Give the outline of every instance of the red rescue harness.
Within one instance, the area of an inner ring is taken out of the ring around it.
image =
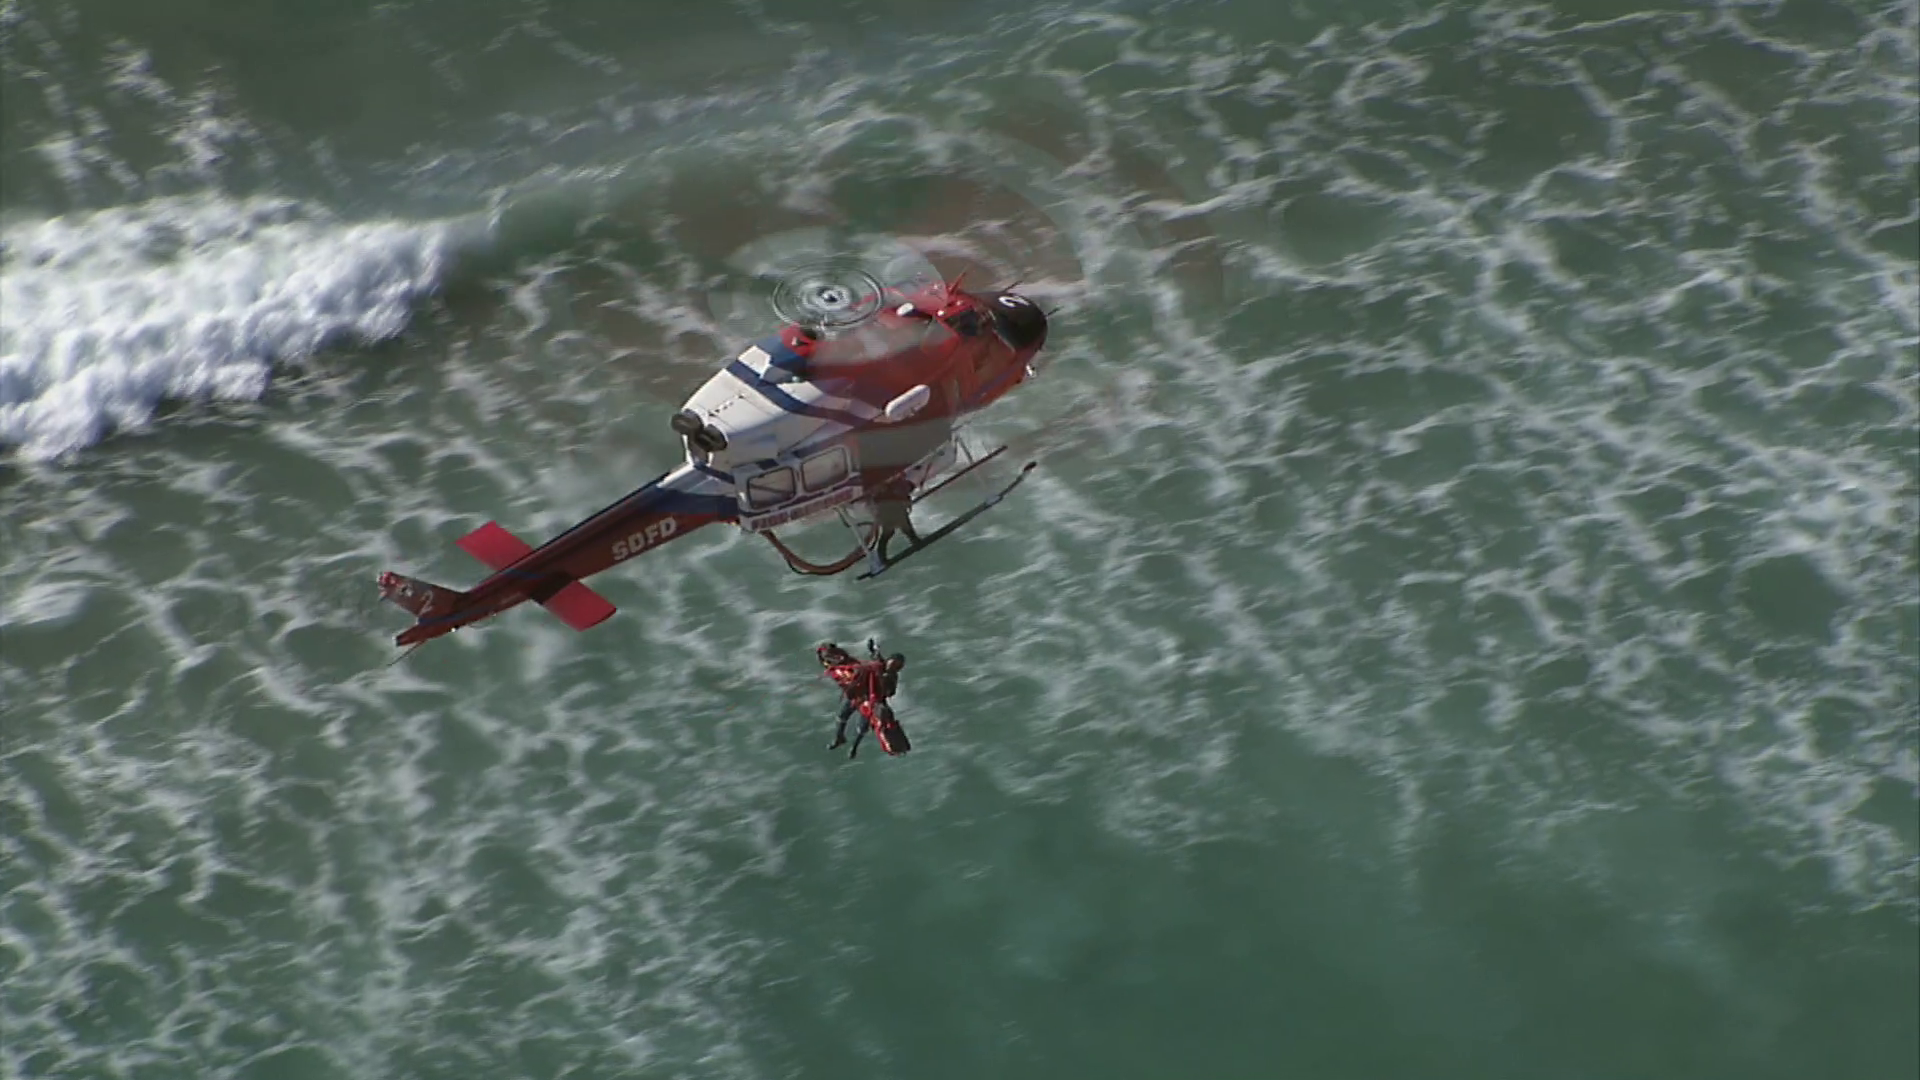
[[[911,747],[904,731],[893,717],[891,709],[884,707],[890,695],[886,692],[885,661],[876,661],[831,665],[826,668],[826,673],[838,684],[849,699],[857,702],[859,712],[886,753],[895,756],[906,753]]]

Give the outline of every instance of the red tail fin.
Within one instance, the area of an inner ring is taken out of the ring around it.
[[[576,630],[583,631],[611,617],[617,610],[611,603],[576,579],[542,602],[542,606]],[[460,548],[496,572],[504,569],[533,551],[531,547],[495,522],[491,521],[456,541]]]
[[[425,581],[392,572],[383,572],[378,579],[381,598],[395,604],[421,620],[432,616],[444,616],[459,609],[465,594]]]

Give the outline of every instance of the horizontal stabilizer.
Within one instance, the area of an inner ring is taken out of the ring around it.
[[[544,602],[543,606],[575,630],[584,631],[612,616],[616,611],[615,605],[576,579]]]
[[[542,602],[542,606],[575,630],[583,631],[611,617],[617,610],[614,605],[576,579]],[[497,572],[506,568],[533,552],[532,548],[497,523],[490,521],[455,542],[462,550]]]
[[[490,521],[459,539],[456,543],[461,549],[495,571],[501,570],[533,551],[531,547],[495,522]]]

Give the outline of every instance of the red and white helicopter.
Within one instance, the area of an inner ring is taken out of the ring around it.
[[[395,641],[412,647],[532,600],[577,630],[589,629],[617,610],[581,580],[708,524],[729,522],[766,537],[797,573],[834,575],[866,560],[866,579],[941,539],[1000,501],[1035,465],[1030,460],[1008,485],[890,560],[885,556],[881,525],[921,498],[1002,453],[1005,445],[974,459],[937,485],[930,482],[959,463],[958,424],[1034,374],[1033,360],[1047,340],[1047,316],[1031,299],[1009,290],[966,292],[957,281],[905,287],[876,286],[859,295],[840,286],[824,286],[816,300],[825,307],[856,312],[856,320],[789,321],[777,334],[752,344],[704,384],[671,419],[686,448],[685,462],[535,549],[491,521],[456,542],[494,573],[463,592],[388,571],[378,577],[380,595],[417,618]],[[836,512],[854,533],[858,545],[845,558],[823,565],[807,562],[774,535],[774,528]]]

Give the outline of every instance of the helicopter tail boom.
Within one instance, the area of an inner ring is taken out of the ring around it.
[[[612,616],[617,610],[613,604],[578,580],[573,580],[539,603],[574,630],[584,631]],[[495,522],[490,521],[456,541],[458,547],[497,573],[533,552],[532,547]]]

